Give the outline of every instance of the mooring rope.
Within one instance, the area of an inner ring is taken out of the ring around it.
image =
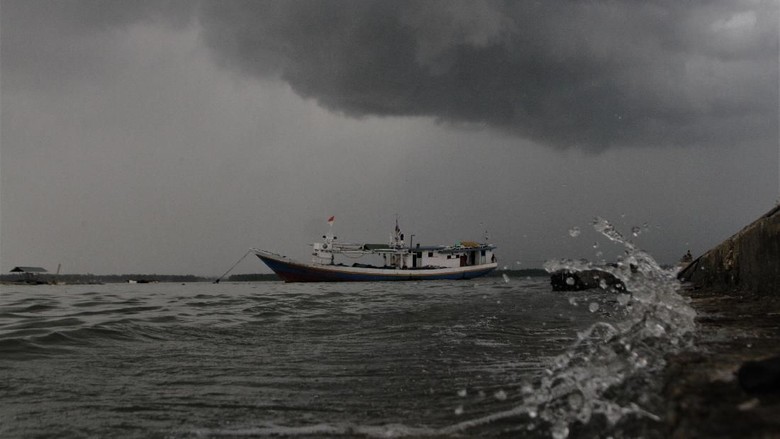
[[[251,253],[252,253],[252,250],[250,249],[235,263],[221,276],[218,278],[212,283],[217,284],[218,284],[222,278],[223,278],[228,274],[241,262]]]

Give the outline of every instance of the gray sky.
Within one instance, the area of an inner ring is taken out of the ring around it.
[[[343,241],[385,241],[399,213],[402,229],[426,245],[480,238],[487,228],[503,263],[513,268],[538,267],[550,257],[614,258],[621,249],[598,238],[589,225],[595,215],[610,219],[626,234],[639,226],[636,242],[662,262],[674,262],[688,249],[699,255],[771,208],[780,196],[778,126],[778,0],[677,1],[412,2],[392,1],[70,1],[0,0],[0,272],[18,265],[38,265],[71,273],[156,273],[220,275],[253,245],[308,260],[308,244],[327,230],[326,218],[336,215],[335,232]],[[246,260],[235,272],[268,272],[257,260]],[[568,232],[575,225],[583,231],[576,239]]]

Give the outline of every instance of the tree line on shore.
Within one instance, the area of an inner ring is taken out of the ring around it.
[[[21,274],[6,274],[0,275],[0,282],[13,283],[38,283],[55,284],[59,283],[70,284],[89,284],[122,283],[183,282],[201,282],[213,280],[209,278],[192,275],[174,275],[152,274],[129,274],[107,275],[83,274],[40,274],[32,275],[23,273]]]
[[[0,283],[55,284],[95,284],[118,283],[146,283],[169,282],[183,283],[204,282],[212,282],[217,278],[192,275],[144,274],[118,274],[106,275],[84,274],[40,274],[32,275],[24,273],[20,274],[0,274]],[[248,274],[236,274],[228,277],[223,281],[232,282],[247,282],[276,281],[280,279],[274,274],[250,273]],[[536,277],[549,275],[542,269],[525,269],[521,270],[495,270],[487,276],[501,276],[505,274],[511,277]]]

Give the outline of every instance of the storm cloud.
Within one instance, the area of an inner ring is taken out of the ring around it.
[[[774,142],[777,136],[778,80],[778,3],[774,1],[547,1],[543,2],[485,1],[216,1],[212,2],[146,1],[84,1],[49,2],[5,1],[3,7],[4,58],[11,66],[5,74],[30,82],[40,75],[80,73],[107,48],[88,36],[146,20],[176,26],[197,23],[204,41],[219,65],[251,78],[284,80],[299,95],[337,113],[359,118],[367,116],[431,117],[440,122],[470,129],[491,129],[546,145],[599,151],[612,146],[729,145],[747,137]],[[32,18],[44,24],[50,38],[32,38],[17,23],[29,23]],[[55,67],[38,62],[58,61]]]
[[[69,272],[220,274],[252,245],[304,260],[310,257],[307,243],[321,234],[325,219],[336,214],[338,235],[357,242],[380,240],[399,214],[404,231],[423,243],[440,244],[455,239],[478,239],[487,228],[507,266],[539,267],[548,258],[573,257],[613,259],[614,253],[584,236],[594,215],[610,219],[625,231],[642,225],[641,245],[659,260],[672,263],[688,250],[698,255],[765,212],[778,198],[778,1],[743,0],[705,1],[553,0],[536,2],[372,1],[0,0],[0,265],[6,271],[17,265],[62,267]],[[258,271],[257,261],[244,260],[241,270]],[[584,231],[576,240],[567,232],[575,225]]]
[[[206,41],[222,65],[252,76],[282,78],[301,96],[312,99],[328,109],[352,116],[429,116],[446,123],[494,128],[544,144],[592,149],[630,145],[649,146],[727,144],[750,135],[756,138],[775,139],[777,134],[778,34],[777,2],[733,1],[607,1],[483,2],[461,1],[395,2],[362,0],[349,2],[216,2],[203,4],[200,15]]]

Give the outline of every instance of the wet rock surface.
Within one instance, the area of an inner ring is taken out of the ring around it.
[[[668,402],[668,412],[665,421],[669,437],[752,438],[780,438],[780,392],[777,375],[780,371],[780,205],[775,207],[719,245],[699,257],[677,275],[688,287],[687,294],[697,312],[696,350],[669,358],[664,396]]]
[[[698,314],[697,321],[696,350],[667,358],[666,383],[663,393],[668,403],[664,419],[666,436],[681,438],[701,437],[716,438],[780,438],[780,393],[770,385],[758,383],[760,389],[742,386],[737,373],[747,364],[780,356],[780,296],[757,295],[736,290],[728,291],[709,288],[687,291]]]

